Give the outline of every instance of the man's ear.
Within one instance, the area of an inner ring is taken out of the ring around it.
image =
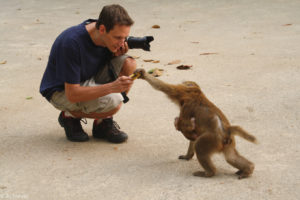
[[[106,28],[102,23],[99,27],[99,31],[101,35],[102,34],[106,33]]]

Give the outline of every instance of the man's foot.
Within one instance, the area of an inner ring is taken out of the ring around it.
[[[89,140],[89,138],[82,128],[80,121],[82,119],[77,118],[67,117],[64,116],[64,112],[61,112],[58,119],[60,125],[64,128],[67,139],[71,141],[77,142],[81,142]]]
[[[99,124],[97,124],[96,120],[94,121],[92,133],[93,133],[93,137],[98,138],[107,139],[109,142],[114,143],[121,143],[127,140],[128,138],[127,134],[121,131],[120,132],[120,128],[116,122],[111,118],[106,118],[108,119],[103,119],[101,123]]]

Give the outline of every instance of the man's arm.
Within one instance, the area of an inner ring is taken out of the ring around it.
[[[90,86],[86,87],[79,84],[73,84],[65,83],[65,92],[66,96],[69,101],[74,103],[92,100],[107,95],[111,93],[118,93],[126,91],[130,88],[133,82],[133,81],[130,77],[122,76],[113,82],[101,85],[95,86]]]

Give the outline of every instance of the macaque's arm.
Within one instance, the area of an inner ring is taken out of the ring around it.
[[[178,86],[176,85],[166,83],[159,79],[149,74],[143,69],[139,68],[141,69],[138,69],[133,73],[138,74],[139,74],[139,78],[146,80],[153,88],[160,91],[164,93],[170,98],[177,101],[178,100],[178,96],[180,96],[180,92]]]

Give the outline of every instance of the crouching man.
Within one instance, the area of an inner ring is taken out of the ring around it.
[[[122,131],[114,120],[112,116],[120,110],[123,99],[121,92],[128,92],[134,81],[128,76],[133,73],[136,68],[136,63],[134,59],[126,55],[129,46],[125,40],[129,36],[130,29],[134,22],[130,17],[125,9],[119,5],[104,6],[99,16],[98,20],[89,19],[78,25],[69,28],[62,32],[56,39],[51,50],[47,66],[42,79],[40,87],[40,92],[53,106],[61,111],[57,121],[64,129],[68,140],[77,142],[89,140],[88,136],[81,126],[81,118],[90,118],[94,119],[92,134],[96,138],[103,138],[113,143],[121,143],[127,140],[128,136]]]

